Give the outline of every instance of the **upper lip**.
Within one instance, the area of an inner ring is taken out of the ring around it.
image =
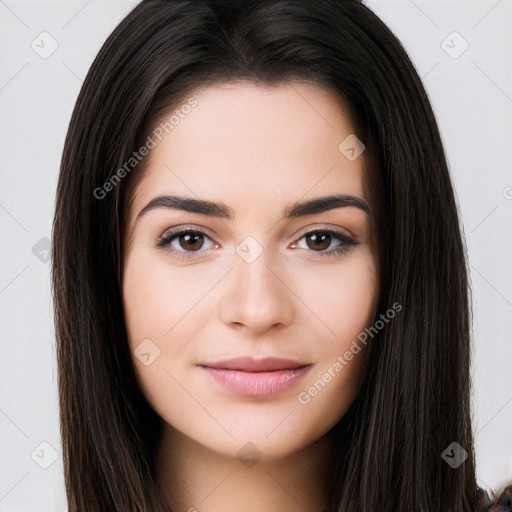
[[[275,357],[254,358],[249,356],[241,357],[199,364],[199,366],[204,366],[212,368],[235,370],[247,372],[260,372],[297,369],[309,365],[310,363],[301,362],[287,358]]]

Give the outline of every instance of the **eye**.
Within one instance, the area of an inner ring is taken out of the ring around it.
[[[186,229],[180,229],[172,232],[163,237],[157,242],[157,246],[173,253],[179,258],[187,258],[194,257],[195,253],[204,252],[198,250],[203,248],[205,238],[213,242],[210,236],[201,231],[188,228]],[[207,250],[213,246],[206,247]]]
[[[219,245],[214,243],[211,237],[207,234],[200,230],[188,228],[183,228],[171,232],[158,240],[156,246],[170,252],[178,258],[194,258],[205,247],[205,239],[210,241],[210,246],[207,246],[205,250],[215,247],[219,247]],[[316,229],[303,234],[299,241],[306,239],[306,247],[299,247],[296,243],[292,244],[291,248],[303,248],[319,256],[334,256],[343,254],[352,246],[360,244],[350,237],[344,234],[330,230],[324,230]],[[325,250],[332,245],[333,240],[338,240],[338,245],[333,248]]]
[[[344,234],[330,230],[321,230],[317,229],[304,234],[299,240],[306,239],[306,247],[300,247],[310,251],[316,253],[320,256],[336,256],[344,253],[352,246],[360,244],[350,237]],[[328,251],[324,250],[331,246],[333,239],[337,239],[340,243],[336,246]],[[293,247],[297,247],[296,243]]]

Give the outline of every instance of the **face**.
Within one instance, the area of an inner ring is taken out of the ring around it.
[[[194,96],[197,103],[151,150],[148,171],[136,189],[132,210],[128,212],[129,246],[124,253],[123,296],[130,346],[139,383],[150,405],[171,428],[217,452],[233,456],[249,441],[269,460],[306,448],[328,432],[343,416],[357,394],[364,372],[364,360],[370,345],[358,342],[358,337],[372,322],[378,291],[377,265],[369,244],[367,201],[362,185],[364,153],[359,156],[342,142],[355,132],[351,122],[337,98],[321,88],[296,83],[270,88],[243,83],[210,86]],[[315,202],[327,196],[351,196],[350,201]],[[204,200],[218,205],[200,206]],[[307,208],[295,206],[312,202]]]

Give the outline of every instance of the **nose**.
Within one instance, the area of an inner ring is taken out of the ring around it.
[[[241,325],[255,334],[262,334],[274,326],[289,326],[293,321],[295,316],[294,295],[287,282],[286,273],[269,267],[269,262],[263,254],[254,262],[248,263],[240,259],[230,277],[228,288],[221,299],[219,315],[221,319],[226,325],[239,327]]]

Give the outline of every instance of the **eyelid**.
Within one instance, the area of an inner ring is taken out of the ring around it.
[[[296,235],[298,240],[299,239],[312,232],[322,231],[336,233],[334,234],[346,237],[351,238],[355,241],[357,241],[357,237],[349,230],[340,226],[326,225],[313,224],[309,226],[300,230],[298,235]],[[348,233],[344,233],[343,230],[347,232]]]
[[[209,229],[199,225],[191,224],[186,224],[184,225],[179,225],[171,227],[166,228],[160,236],[159,239],[169,238],[169,236],[175,235],[183,231],[192,231],[208,235],[212,240],[217,236],[212,234],[212,233]]]

